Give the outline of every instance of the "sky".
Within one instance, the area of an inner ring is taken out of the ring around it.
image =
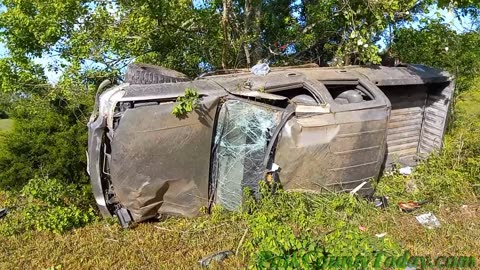
[[[443,18],[444,22],[450,24],[451,28],[458,33],[466,32],[471,30],[472,22],[471,18],[465,17],[460,20],[456,17],[454,13],[445,9],[433,9],[427,14],[423,14],[418,18],[437,19],[437,12]],[[417,21],[408,24],[407,27],[412,27],[416,28],[420,27],[421,23]],[[377,44],[381,49],[385,49],[385,40],[380,40]]]
[[[472,21],[468,18],[464,18],[461,22],[453,13],[443,9],[443,10],[436,9],[423,16],[427,18],[435,18],[437,11],[444,18],[445,22],[451,24],[452,28],[458,32],[463,32],[468,31]],[[59,80],[61,75],[61,71],[57,72],[51,70],[47,67],[56,60],[58,61],[58,58],[52,57],[45,53],[42,57],[34,59],[34,62],[44,67],[45,73],[49,80],[52,84],[56,84]],[[0,42],[0,57],[4,57],[8,56],[8,51],[5,47],[3,43]],[[382,48],[385,47],[385,43],[380,40],[378,45]],[[200,5],[203,0],[193,0],[196,5]],[[412,23],[411,26],[418,27],[420,23]]]

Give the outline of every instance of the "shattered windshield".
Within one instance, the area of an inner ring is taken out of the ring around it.
[[[230,210],[238,210],[242,202],[242,195],[245,188],[251,189],[255,195],[258,191],[258,183],[263,177],[264,170],[263,165],[266,149],[272,134],[280,121],[281,117],[282,111],[267,107],[253,104],[238,100],[228,100],[222,106],[218,116],[218,122],[214,142],[212,179],[215,190],[215,202]]]

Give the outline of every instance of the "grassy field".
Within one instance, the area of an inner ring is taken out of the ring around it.
[[[0,131],[5,131],[10,130],[13,126],[13,120],[7,119],[0,119]]]
[[[444,150],[416,168],[412,175],[404,176],[397,174],[383,177],[377,187],[378,194],[389,196],[390,207],[382,211],[364,200],[357,200],[347,195],[304,195],[281,192],[275,196],[267,197],[259,206],[252,206],[242,213],[227,213],[218,208],[212,215],[194,219],[172,218],[163,221],[140,224],[133,229],[123,230],[111,220],[105,220],[61,234],[30,231],[9,236],[0,236],[0,269],[199,269],[198,260],[211,253],[223,250],[231,250],[237,253],[220,264],[213,265],[211,269],[236,269],[251,266],[263,268],[261,251],[268,251],[283,260],[295,261],[296,257],[304,249],[313,250],[317,257],[323,254],[344,255],[363,255],[378,251],[384,251],[388,254],[401,254],[405,251],[421,256],[473,256],[480,260],[480,203],[478,199],[480,174],[480,79],[473,88],[460,94],[456,99],[455,118],[445,142]],[[399,201],[430,199],[431,203],[412,213],[403,213],[395,206]],[[433,212],[440,221],[441,227],[434,229],[427,229],[417,222],[415,215]],[[12,194],[0,191],[0,202],[12,202]],[[412,183],[418,188],[407,194],[406,187]],[[375,236],[385,233],[384,238]]]
[[[228,222],[213,224],[208,222],[181,219],[164,223],[147,223],[130,230],[124,231],[117,226],[102,222],[69,232],[63,235],[43,232],[32,234],[26,234],[2,239],[0,265],[0,269],[43,269],[60,265],[65,269],[199,269],[197,261],[207,254],[221,250],[228,249],[235,251],[247,226],[241,223],[232,224]],[[403,214],[392,210],[384,213],[380,213],[361,222],[367,229],[367,234],[387,233],[387,238],[396,241],[413,254],[438,256],[459,255],[478,256],[480,248],[480,226],[479,205],[471,205],[467,207],[453,206],[431,207],[443,225],[440,229],[427,230],[417,223],[413,214]],[[223,269],[235,269],[248,265],[248,256],[244,254],[227,259],[223,264]],[[209,226],[199,230],[192,227],[203,222]]]
[[[241,222],[235,223],[227,222],[212,223],[203,219],[197,221],[180,219],[166,222],[140,224],[137,228],[125,231],[104,221],[60,235],[46,232],[32,233],[14,236],[3,239],[0,248],[0,269],[44,269],[54,266],[62,266],[62,269],[200,269],[197,262],[201,258],[210,253],[227,249],[235,251],[239,244],[247,225]],[[361,225],[367,228],[366,234],[387,233],[386,238],[397,242],[413,254],[421,255],[442,256],[454,255],[479,256],[480,244],[479,233],[480,216],[478,204],[465,206],[455,205],[429,207],[441,221],[443,227],[433,230],[426,229],[417,223],[413,214],[402,214],[394,210],[378,213],[361,221],[355,221],[353,225]],[[248,265],[248,255],[241,254],[225,260],[223,265],[213,268],[226,269],[237,269]],[[205,228],[194,228],[200,224],[204,224]]]

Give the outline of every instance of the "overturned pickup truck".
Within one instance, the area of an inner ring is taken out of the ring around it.
[[[110,88],[97,98],[96,109],[89,123],[88,168],[96,201],[103,215],[116,214],[124,225],[163,215],[196,216],[201,208],[219,204],[232,211],[240,207],[244,188],[249,188],[254,192],[258,191],[259,182],[272,172],[283,189],[316,192],[328,191],[335,192],[350,191],[362,185],[357,194],[368,196],[374,192],[370,182],[378,179],[383,170],[397,164],[412,166],[432,152],[441,148],[455,83],[448,73],[424,66],[410,65],[395,67],[300,68],[290,67],[273,69],[267,76],[256,76],[247,71],[226,72],[221,75],[210,75],[191,80],[179,73],[150,66],[135,66],[128,71],[126,83]],[[172,114],[177,98],[184,95],[186,88],[195,90],[199,94],[198,107],[183,118]]]

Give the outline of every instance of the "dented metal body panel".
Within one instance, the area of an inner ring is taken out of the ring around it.
[[[162,215],[197,216],[203,207],[208,208],[216,203],[234,211],[241,204],[243,188],[249,187],[255,193],[258,189],[258,183],[268,173],[275,173],[283,189],[313,192],[331,191],[335,192],[350,191],[361,184],[367,182],[357,193],[367,195],[374,193],[370,182],[377,179],[383,170],[397,163],[410,166],[441,147],[454,87],[452,78],[445,72],[422,66],[394,67],[302,68],[291,67],[274,69],[267,76],[255,76],[247,72],[206,77],[187,82],[141,85],[120,85],[106,91],[98,100],[98,111],[89,123],[89,171],[96,200],[103,214],[108,215],[125,208],[134,222]],[[201,97],[199,108],[180,119],[171,113],[177,97],[183,95],[186,88],[196,89]]]

